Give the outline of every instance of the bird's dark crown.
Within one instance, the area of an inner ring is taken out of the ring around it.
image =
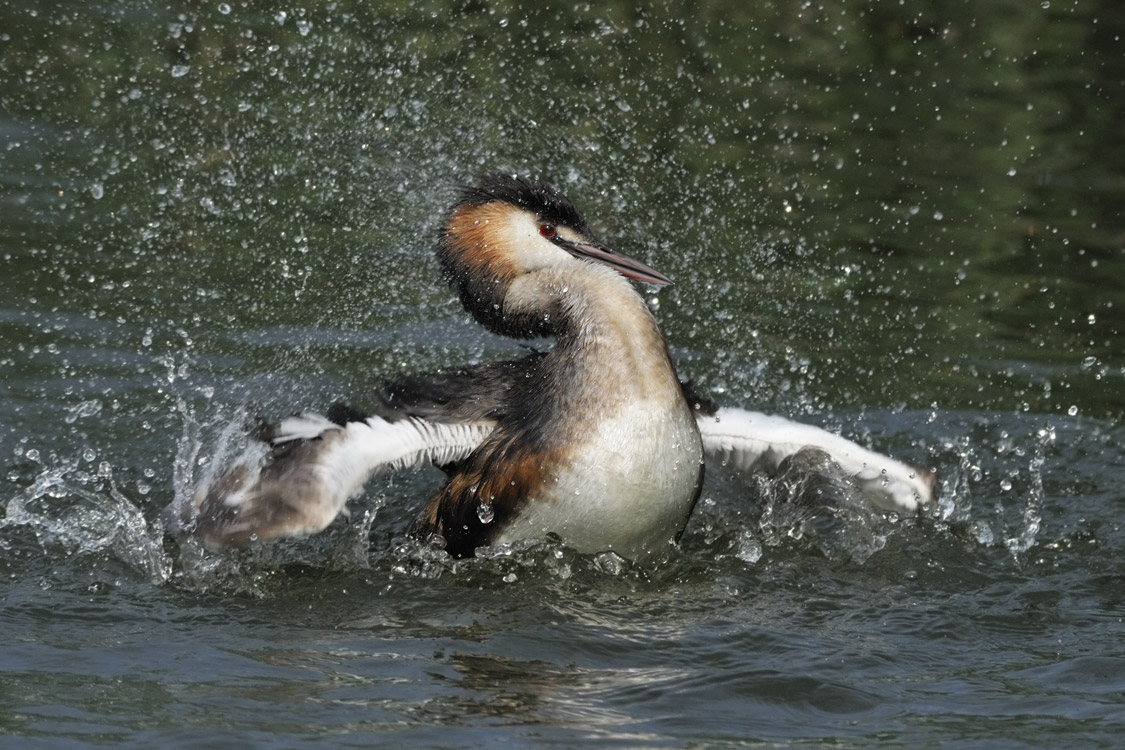
[[[586,236],[592,236],[592,232],[580,210],[564,195],[548,185],[505,174],[489,174],[480,177],[475,185],[463,188],[452,210],[468,205],[481,205],[494,202],[502,202],[517,206],[536,213],[543,222],[567,226]]]

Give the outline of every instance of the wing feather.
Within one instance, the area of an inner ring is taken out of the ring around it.
[[[374,474],[418,467],[427,463],[446,464],[467,458],[493,430],[493,422],[437,423],[415,418],[388,421],[376,416],[340,425],[318,414],[306,413],[285,419],[275,427],[269,442],[275,447],[269,456],[248,454],[210,483],[200,486],[187,507],[167,509],[164,519],[172,532],[190,534],[210,545],[242,544],[251,540],[316,533],[329,525]]]
[[[762,413],[724,407],[711,414],[698,413],[697,419],[706,455],[743,471],[775,472],[783,460],[808,447],[824,450],[880,508],[910,513],[933,502],[935,477],[932,471],[917,468],[867,449],[821,428]]]

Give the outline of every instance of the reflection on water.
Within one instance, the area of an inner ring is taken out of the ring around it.
[[[291,9],[239,2],[16,2],[0,5],[0,456],[4,456],[0,567],[6,574],[4,731],[34,739],[207,744],[217,736],[259,744],[313,744],[319,733],[405,746],[525,744],[844,741],[865,747],[892,736],[925,745],[970,736],[1015,742],[1112,744],[1122,726],[1110,654],[1120,645],[1122,415],[1125,411],[1124,130],[1125,22],[1114,3],[1000,1],[966,8],[927,3],[542,3],[533,10],[505,2],[411,3],[311,0]],[[549,540],[460,562],[402,537],[405,521],[441,478],[425,471],[375,485],[347,521],[310,540],[218,554],[163,538],[158,509],[189,492],[250,415],[276,416],[345,398],[357,405],[383,376],[516,355],[519,347],[467,324],[431,259],[437,219],[456,185],[491,169],[537,175],[566,188],[612,244],[670,274],[677,284],[649,297],[681,372],[724,403],[797,416],[939,471],[942,504],[925,518],[896,518],[841,505],[826,514],[787,502],[795,487],[714,471],[678,554],[656,571],[579,555]]]

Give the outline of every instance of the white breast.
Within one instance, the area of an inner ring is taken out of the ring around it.
[[[568,545],[587,553],[611,550],[630,560],[643,561],[665,552],[686,521],[695,496],[703,448],[693,417],[684,405],[640,402],[610,418],[600,420],[587,442],[577,447],[567,464],[552,477],[539,495],[529,498],[524,510],[509,524],[497,541],[501,543],[527,538],[540,538],[549,532],[559,535]]]

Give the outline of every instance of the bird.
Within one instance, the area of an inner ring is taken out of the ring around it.
[[[660,287],[673,283],[663,273],[602,243],[576,205],[549,184],[500,173],[484,175],[459,191],[441,226],[436,255],[443,273],[472,319],[491,332],[516,339],[553,339],[553,345],[518,358],[406,375],[385,382],[367,412],[339,402],[322,414],[306,411],[256,429],[253,449],[230,466],[211,471],[188,498],[167,508],[163,516],[168,531],[217,547],[318,533],[329,526],[374,475],[434,464],[446,472],[443,486],[423,504],[408,527],[409,535],[436,543],[454,557],[470,557],[480,548],[553,535],[581,553],[611,552],[639,563],[657,559],[679,542],[700,496],[707,462],[719,462],[745,472],[778,472],[796,457],[814,455],[868,498],[875,509],[912,514],[934,502],[935,472],[886,457],[819,427],[735,407],[720,407],[679,377],[660,328],[634,283]]]

